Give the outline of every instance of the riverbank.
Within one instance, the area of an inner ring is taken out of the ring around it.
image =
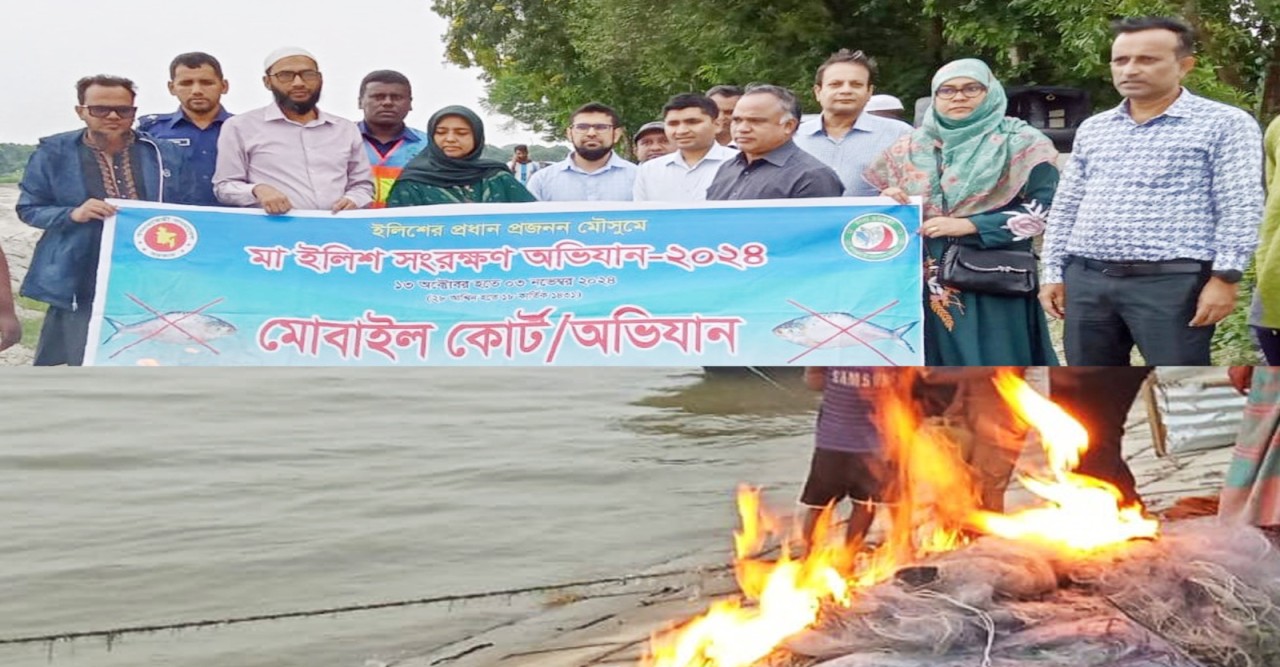
[[[42,232],[23,223],[16,216],[15,207],[18,196],[18,186],[10,184],[0,184],[0,244],[8,260],[12,290],[16,298],[21,282],[29,267],[35,245]],[[31,365],[34,355],[34,340],[25,340],[29,345],[20,344],[0,353],[0,366],[12,366]],[[44,318],[41,311],[26,308],[20,302],[17,307],[18,316],[24,323],[24,329],[32,329]]]

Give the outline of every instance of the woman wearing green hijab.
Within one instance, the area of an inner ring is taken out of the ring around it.
[[[427,130],[432,139],[427,148],[410,162],[397,179],[388,197],[387,207],[396,207],[456,203],[491,202],[530,202],[536,200],[530,192],[514,178],[504,162],[482,158],[485,140],[483,123],[475,113],[463,106],[448,106],[437,111],[430,119]]]
[[[1058,153],[1049,139],[1023,121],[1005,116],[1007,101],[1004,90],[985,63],[974,58],[951,62],[939,70],[932,81],[933,102],[920,128],[898,140],[866,170],[864,177],[884,194],[906,204],[909,195],[923,197],[927,310],[924,329],[926,364],[933,366],[1057,365],[1043,310],[1034,293],[1025,297],[961,291],[939,283],[937,265],[951,239],[960,244],[984,248],[1030,249],[1033,237],[1042,233],[1059,177],[1055,163]]]

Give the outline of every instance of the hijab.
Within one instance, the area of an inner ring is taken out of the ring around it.
[[[1018,196],[1036,165],[1056,162],[1058,154],[1052,143],[1045,135],[1022,120],[1006,116],[1007,98],[1003,87],[985,63],[976,59],[963,59],[949,63],[938,70],[931,84],[934,100],[939,88],[948,81],[962,77],[973,79],[988,88],[986,95],[970,115],[962,119],[949,119],[931,105],[920,127],[898,143],[867,170],[866,179],[881,190],[897,185],[910,195],[926,195],[926,217],[941,215],[965,216],[1001,208]],[[939,170],[939,150],[944,168]]]
[[[486,143],[483,123],[479,117],[467,107],[454,105],[442,108],[432,115],[428,124],[428,142],[424,150],[407,165],[397,180],[413,181],[436,187],[452,187],[473,185],[489,177],[496,172],[509,173],[505,162],[481,158]],[[470,125],[476,146],[471,153],[459,158],[450,157],[435,143],[435,132],[440,122],[447,116],[461,117]]]

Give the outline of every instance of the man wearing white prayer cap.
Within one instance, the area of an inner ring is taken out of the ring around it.
[[[904,120],[905,112],[904,106],[900,100],[894,96],[886,94],[874,94],[868,101],[864,110],[869,113],[883,117],[898,120]]]
[[[373,199],[372,171],[356,124],[318,109],[324,79],[314,55],[299,47],[281,47],[265,57],[263,84],[274,96],[274,103],[225,120],[218,144],[218,157],[214,180],[215,195],[225,205],[263,208],[268,214],[283,214],[295,209],[342,211],[367,206]]]

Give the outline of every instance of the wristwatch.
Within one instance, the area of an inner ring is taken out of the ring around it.
[[[1219,279],[1229,284],[1236,284],[1242,279],[1243,273],[1239,270],[1230,269],[1232,270],[1216,270],[1211,272],[1211,276]]]

